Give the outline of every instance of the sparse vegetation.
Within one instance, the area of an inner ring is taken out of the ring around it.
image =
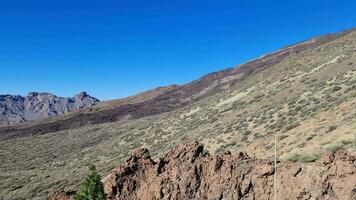
[[[337,126],[335,125],[331,125],[333,126],[329,126],[326,132],[327,133],[331,132],[337,129]]]
[[[289,153],[291,154],[287,154],[285,157],[285,160],[292,161],[292,162],[296,162],[300,159],[300,155],[297,153]]]
[[[306,155],[302,155],[300,158],[300,161],[305,163],[314,162],[318,159],[319,159],[320,155],[314,154],[304,154]]]
[[[293,153],[289,153],[283,158],[286,160],[294,162],[300,162],[307,163],[314,162],[320,158],[320,155],[315,153],[310,154],[306,153],[306,154]]]
[[[325,149],[333,153],[335,153],[335,152],[344,148],[345,144],[338,142],[334,142],[336,143],[332,143],[325,145]]]
[[[210,152],[230,150],[241,150],[254,153],[259,159],[273,156],[273,136],[276,132],[279,142],[278,149],[279,155],[285,155],[284,159],[296,162],[313,162],[318,159],[319,154],[313,152],[319,148],[325,151],[334,152],[341,149],[355,148],[355,142],[349,139],[344,141],[340,139],[353,137],[356,117],[354,104],[356,81],[356,71],[346,63],[355,62],[354,42],[349,38],[336,40],[331,43],[324,43],[318,50],[311,48],[296,54],[292,54],[271,67],[266,67],[260,72],[253,73],[239,82],[223,89],[217,89],[209,95],[199,97],[182,108],[141,118],[125,118],[118,122],[112,122],[83,126],[79,128],[4,141],[0,141],[1,175],[0,187],[3,188],[0,195],[5,199],[22,199],[31,198],[44,199],[53,190],[63,189],[65,185],[73,190],[77,190],[80,182],[87,172],[82,167],[94,163],[101,174],[106,174],[116,165],[123,162],[133,149],[144,146],[149,148],[154,157],[161,156],[170,148],[182,142],[197,140],[204,143]],[[324,64],[340,55],[339,63]],[[341,57],[349,53],[351,58]]]

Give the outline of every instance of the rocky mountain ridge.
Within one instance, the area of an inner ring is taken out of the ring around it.
[[[99,103],[100,101],[97,99],[88,95],[86,92],[82,92],[70,98],[63,97],[59,97],[50,93],[46,93],[30,92],[27,96],[13,95],[0,95],[0,120],[8,124],[13,124],[26,121],[32,120],[36,120],[63,114],[79,109],[90,107]]]

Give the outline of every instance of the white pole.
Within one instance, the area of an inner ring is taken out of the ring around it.
[[[275,170],[274,175],[274,198],[272,199],[276,200],[277,196],[277,141],[276,132],[274,135],[274,141],[275,139],[274,144],[275,142],[274,149],[274,172]]]

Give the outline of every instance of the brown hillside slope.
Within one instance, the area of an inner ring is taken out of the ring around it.
[[[279,63],[290,56],[319,46],[337,39],[353,32],[354,29],[334,34],[329,34],[319,37],[314,38],[308,41],[286,47],[280,50],[241,65],[221,71],[208,74],[197,80],[190,83],[178,86],[174,85],[161,88],[142,93],[138,95],[120,100],[105,102],[95,108],[88,109],[83,112],[76,112],[62,118],[60,117],[53,121],[44,120],[43,123],[38,123],[6,127],[0,127],[0,140],[8,139],[32,135],[43,134],[57,131],[77,128],[82,126],[109,122],[113,122],[129,118],[134,119],[157,114],[168,112],[196,101],[212,93],[232,87],[245,79]],[[155,95],[155,90],[158,93]]]

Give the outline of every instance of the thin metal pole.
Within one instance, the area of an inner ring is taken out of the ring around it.
[[[277,196],[277,141],[276,132],[274,135],[274,141],[275,139],[274,144],[275,142],[274,149],[274,198],[272,199],[276,200]]]

